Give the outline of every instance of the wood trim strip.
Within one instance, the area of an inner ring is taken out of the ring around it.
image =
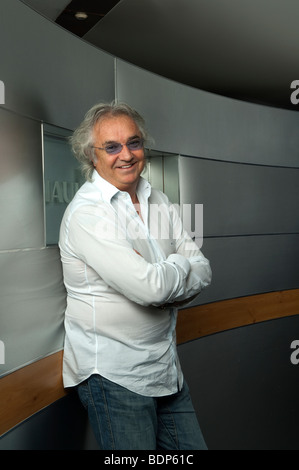
[[[0,379],[0,435],[6,432],[18,424],[50,404],[66,395],[67,393],[63,387],[62,380],[62,351],[60,351],[20,369]]]
[[[189,308],[180,311],[178,316],[177,333],[177,340],[178,344],[223,331],[260,322],[299,314],[299,289],[250,296],[217,302]],[[0,379],[0,436],[34,414],[67,394],[62,382],[62,350],[14,372]]]
[[[188,308],[179,312],[177,327],[177,342],[179,344],[202,337],[231,329],[265,321],[299,314],[299,288],[292,290],[280,291],[226,300]]]

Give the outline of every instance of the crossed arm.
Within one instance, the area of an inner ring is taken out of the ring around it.
[[[192,300],[202,289],[211,283],[211,271],[209,262],[184,230],[181,225],[177,223],[176,246],[175,251],[162,261],[151,263],[144,259],[140,252],[136,251],[125,237],[115,237],[114,228],[110,224],[108,217],[105,221],[105,233],[99,229],[99,219],[96,213],[89,213],[87,218],[85,213],[78,211],[71,217],[67,232],[67,250],[62,242],[61,250],[72,254],[83,261],[95,271],[105,283],[132,301],[145,306],[165,307],[165,305],[180,306],[186,302]]]

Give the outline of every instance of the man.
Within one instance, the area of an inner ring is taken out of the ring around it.
[[[156,449],[206,449],[177,356],[175,330],[178,306],[197,295],[211,280],[211,271],[208,261],[187,234],[176,211],[163,193],[152,188],[141,176],[145,163],[144,147],[147,137],[143,118],[125,103],[97,104],[89,111],[71,139],[73,151],[80,162],[87,181],[79,190],[67,209],[61,225],[60,246],[65,285],[67,290],[67,307],[65,315],[65,341],[63,375],[65,387],[77,386],[80,399],[88,411],[90,421],[101,449],[151,450]]]

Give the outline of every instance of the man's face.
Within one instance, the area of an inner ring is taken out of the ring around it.
[[[138,150],[130,150],[124,145],[141,137],[139,129],[133,120],[129,117],[125,115],[104,118],[94,125],[93,133],[94,137],[93,147],[99,147],[103,148],[116,143],[124,144],[122,148],[116,155],[110,155],[103,149],[95,149],[97,160],[95,167],[98,172],[101,176],[120,190],[129,192],[131,195],[135,193],[139,178],[145,164],[144,151],[143,147]]]

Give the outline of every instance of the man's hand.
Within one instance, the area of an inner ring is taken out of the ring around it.
[[[175,307],[175,308],[179,308],[188,304],[192,302],[199,294],[195,294],[195,295],[189,298],[185,299],[181,301],[173,301],[175,302],[165,304],[158,307],[158,308],[165,309]]]

